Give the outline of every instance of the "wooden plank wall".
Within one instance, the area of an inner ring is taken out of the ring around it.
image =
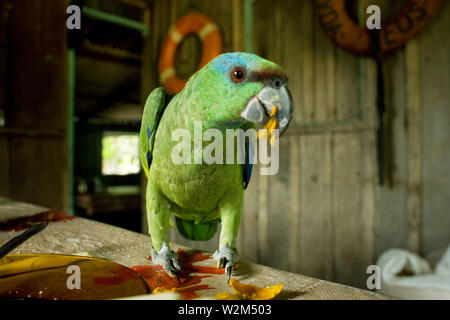
[[[445,6],[440,15],[424,32],[423,36],[418,39],[419,61],[420,92],[422,140],[421,152],[422,156],[422,183],[421,187],[422,201],[421,242],[420,251],[425,254],[441,248],[450,242],[450,113],[449,103],[450,99],[450,39],[449,35],[450,25],[450,4],[446,1]]]
[[[448,176],[450,168],[450,136],[448,126],[450,118],[448,103],[450,97],[449,88],[450,68],[448,58],[450,54],[448,31],[450,24],[450,6],[445,2],[440,13],[416,38],[408,42],[404,48],[387,57],[384,64],[387,116],[386,120],[389,156],[387,160],[390,173],[389,186],[376,189],[376,233],[375,256],[388,249],[394,247],[404,248],[425,256],[436,257],[435,253],[441,253],[450,242],[450,188]]]
[[[315,17],[313,0],[257,0],[254,4],[255,33],[254,46],[256,53],[280,64],[287,71],[294,102],[294,122],[280,141],[280,170],[276,176],[261,176],[257,166],[245,195],[244,212],[238,239],[238,248],[242,258],[286,270],[365,288],[366,270],[384,250],[394,247],[409,249],[425,255],[431,251],[445,246],[450,242],[449,185],[449,107],[449,47],[448,34],[450,7],[447,3],[438,18],[431,22],[418,38],[409,42],[406,47],[388,56],[383,63],[387,111],[385,116],[387,184],[379,187],[376,157],[376,69],[374,61],[356,57],[335,47],[323,32]],[[210,16],[220,25],[226,51],[242,48],[242,34],[233,29],[232,20],[242,15],[241,1],[204,1],[194,1],[199,9]],[[189,1],[153,1],[151,24],[153,33],[150,66],[156,66],[161,43],[170,25],[186,11]],[[217,248],[218,237],[206,242],[185,241],[174,229],[171,235],[172,241],[211,251]],[[383,20],[397,10],[399,5],[392,2],[373,0],[382,7]],[[152,69],[149,89],[158,86],[156,73]],[[186,44],[181,53],[189,61],[189,51],[198,52]]]
[[[8,2],[8,53],[7,61],[10,72],[7,80],[8,86],[0,89],[7,93],[8,99],[5,103],[6,115],[6,126],[0,129],[0,194],[12,198],[62,210],[67,210],[67,164],[67,140],[66,136],[68,120],[67,107],[68,103],[67,52],[65,20],[66,1],[49,2],[42,0],[33,1],[17,0]]]
[[[251,224],[254,231],[242,233],[241,251],[244,258],[257,247],[261,253],[256,260],[268,265],[334,281],[361,286],[366,276],[366,268],[373,261],[375,209],[373,196],[376,177],[374,162],[374,126],[362,100],[369,95],[369,86],[361,87],[366,70],[359,59],[338,49],[327,39],[314,15],[314,8],[310,1],[268,1],[260,0],[255,2],[255,50],[259,54],[282,65],[288,73],[290,87],[295,105],[295,127],[291,128],[281,140],[280,153],[282,159],[278,176],[260,176],[259,188],[249,189],[246,201],[252,192],[257,193],[257,201],[253,201],[251,210],[260,216],[263,211],[268,217],[268,223],[263,222],[255,224],[248,220],[246,211],[243,224]],[[255,239],[251,234],[259,234]],[[366,104],[373,104],[373,99]]]
[[[405,248],[426,256],[433,251],[445,248],[450,242],[449,185],[448,178],[449,162],[448,99],[449,55],[448,34],[450,6],[445,4],[441,14],[431,22],[418,38],[410,41],[405,48],[388,56],[383,63],[385,83],[387,113],[385,117],[388,171],[388,185],[378,186],[375,141],[375,65],[370,59],[359,59],[333,46],[323,33],[315,18],[312,2],[292,0],[278,2],[259,0],[255,2],[255,50],[261,55],[277,62],[287,70],[294,99],[297,127],[288,129],[289,147],[281,145],[281,154],[291,156],[280,167],[280,175],[263,179],[258,190],[249,190],[259,194],[259,207],[248,209],[252,213],[266,211],[265,200],[276,194],[275,205],[269,205],[269,228],[264,221],[253,227],[257,234],[283,232],[257,241],[244,235],[243,256],[255,259],[245,253],[267,247],[262,241],[281,247],[288,259],[270,251],[256,260],[284,269],[288,260],[288,270],[361,287],[365,287],[366,269],[384,251],[393,247]],[[398,4],[386,1],[370,1],[381,6],[384,20],[389,17],[399,8]],[[281,174],[282,167],[290,173]],[[284,193],[279,193],[281,183]],[[288,237],[285,230],[290,230]]]

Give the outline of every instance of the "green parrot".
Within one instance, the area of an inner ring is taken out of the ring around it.
[[[170,276],[177,278],[181,270],[176,253],[170,249],[168,228],[174,226],[170,216],[175,215],[175,223],[180,233],[185,237],[192,240],[208,240],[213,237],[221,223],[220,241],[218,249],[214,254],[214,258],[218,260],[219,267],[225,267],[229,279],[234,266],[239,259],[235,244],[240,224],[244,190],[249,182],[252,170],[252,143],[245,143],[245,161],[230,163],[223,161],[208,164],[203,161],[199,163],[192,160],[207,146],[206,142],[196,143],[194,138],[196,125],[200,124],[201,133],[213,129],[226,135],[226,129],[246,129],[265,125],[270,130],[277,129],[281,135],[286,129],[292,117],[292,101],[287,85],[287,77],[278,65],[253,54],[236,52],[219,55],[189,78],[183,90],[170,98],[161,87],[153,90],[146,101],[142,118],[139,143],[141,163],[148,179],[146,193],[146,208],[148,225],[152,243],[151,257],[153,262],[161,265]],[[179,146],[179,140],[173,138],[178,129],[189,134],[189,151],[183,153],[183,163],[173,161],[173,153]]]

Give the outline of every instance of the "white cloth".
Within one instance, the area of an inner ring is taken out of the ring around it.
[[[446,251],[436,266],[434,272],[426,260],[417,255],[402,249],[391,249],[382,254],[377,261],[377,265],[381,268],[382,278],[380,293],[382,293],[406,299],[450,299],[450,244]],[[403,271],[412,274],[411,276],[404,276],[398,275]]]

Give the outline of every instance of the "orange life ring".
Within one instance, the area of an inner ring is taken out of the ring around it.
[[[438,12],[444,0],[435,0],[431,1],[423,0],[410,0],[406,1],[399,12],[385,24],[380,29],[378,39],[371,39],[372,33],[364,26],[359,26],[348,14],[346,9],[345,0],[316,0],[316,10],[320,23],[323,27],[327,36],[336,44],[340,47],[357,55],[375,55],[379,53],[387,53],[396,49],[402,46],[410,39],[416,36],[431,20]],[[373,40],[377,41],[374,47]]]
[[[197,12],[192,12],[182,17],[172,26],[167,34],[163,44],[159,62],[159,80],[169,94],[175,94],[181,91],[188,80],[180,78],[176,75],[174,64],[175,55],[179,44],[186,35],[193,34],[197,34],[202,41],[202,53],[200,63],[198,69],[202,68],[206,64],[215,57],[221,53],[222,49],[222,41],[218,26],[209,17]]]

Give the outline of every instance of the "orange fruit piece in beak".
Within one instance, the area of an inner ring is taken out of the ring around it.
[[[261,138],[266,137],[270,139],[270,143],[272,146],[274,145],[276,140],[274,135],[273,137],[272,132],[272,131],[277,128],[278,124],[278,120],[276,117],[277,111],[278,113],[278,108],[274,105],[271,110],[270,116],[270,120],[268,121],[264,127],[265,130],[259,130],[257,134],[258,138]]]

